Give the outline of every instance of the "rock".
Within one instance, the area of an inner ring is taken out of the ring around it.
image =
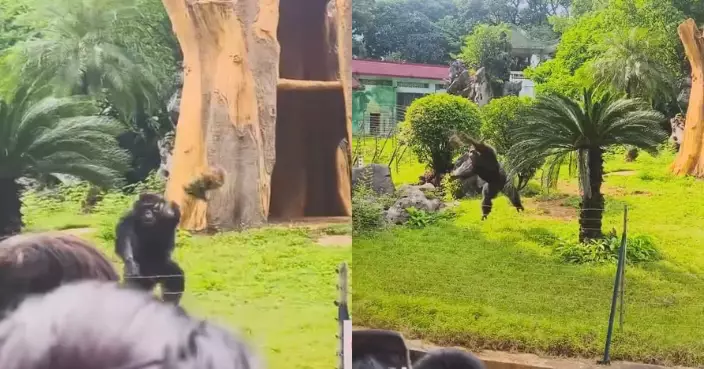
[[[390,167],[379,164],[372,164],[359,168],[352,168],[352,184],[353,188],[363,183],[371,187],[374,192],[381,195],[393,194],[395,191],[395,187],[392,180]]]
[[[175,131],[170,131],[161,139],[157,143],[159,149],[159,153],[161,158],[160,166],[158,170],[158,175],[164,178],[168,178],[170,169],[175,137]]]
[[[182,70],[176,77],[176,82],[175,87],[176,89],[169,100],[167,104],[167,110],[169,114],[172,124],[175,125],[177,124],[180,112],[180,104],[183,85],[184,74]]]
[[[408,220],[409,216],[405,209],[412,207],[429,212],[436,212],[442,209],[444,205],[440,199],[428,199],[425,192],[435,190],[435,186],[429,183],[420,186],[408,185],[403,185],[398,190],[399,198],[386,212],[386,221],[393,224],[403,224]]]
[[[678,114],[670,120],[671,130],[670,140],[674,145],[677,151],[679,151],[680,146],[682,143],[684,134],[685,124],[685,119],[682,114]]]
[[[477,176],[472,176],[465,179],[460,180],[461,184],[461,198],[472,197],[480,195],[482,191],[482,188],[485,182]]]

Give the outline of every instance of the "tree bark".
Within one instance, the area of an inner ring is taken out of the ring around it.
[[[603,237],[602,228],[602,220],[604,209],[604,198],[601,192],[601,187],[603,180],[603,164],[602,149],[598,147],[587,149],[587,163],[589,182],[589,191],[583,191],[582,196],[582,201],[580,204],[580,224],[579,241],[584,242],[590,239],[597,239]]]
[[[692,70],[692,86],[686,118],[683,141],[677,157],[671,167],[673,173],[679,175],[692,175],[698,177],[704,177],[704,147],[702,143],[704,139],[704,39],[694,20],[688,19],[678,27],[678,33],[683,45]]]
[[[21,208],[20,187],[15,178],[0,178],[0,240],[13,235],[20,233],[23,226]]]
[[[276,99],[279,59],[279,45],[276,38],[278,22],[279,0],[163,0],[184,55],[184,84],[171,171],[165,196],[182,207],[181,227],[192,230],[217,229],[233,229],[261,225],[267,221],[269,208],[271,177],[275,159],[274,134],[276,115]],[[223,187],[210,192],[206,202],[188,195],[183,191],[185,186],[212,166],[221,167],[226,174]]]
[[[352,19],[351,0],[336,0],[337,34],[337,52],[339,67],[339,74],[342,85],[345,107],[346,141],[346,147],[340,146],[338,149],[336,158],[338,171],[338,191],[343,210],[343,215],[352,216],[351,187],[351,162],[352,154],[351,150],[352,136],[352,75],[351,71],[352,49]]]

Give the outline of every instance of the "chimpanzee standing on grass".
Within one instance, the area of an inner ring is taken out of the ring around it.
[[[124,275],[127,284],[150,292],[159,282],[163,288],[162,300],[178,305],[185,287],[185,277],[183,271],[176,262],[170,258],[175,245],[176,228],[180,220],[180,210],[177,204],[165,200],[162,196],[155,194],[141,194],[131,210],[122,217],[116,228],[116,238],[115,251],[125,264]]]
[[[517,190],[513,186],[504,169],[498,160],[496,152],[491,146],[477,141],[466,135],[461,134],[453,136],[454,143],[458,145],[471,144],[469,151],[460,158],[456,163],[451,175],[453,178],[464,179],[475,175],[485,182],[482,187],[482,220],[486,219],[490,213],[492,208],[492,201],[500,192],[504,193],[519,212],[524,210],[520,200],[520,196]]]

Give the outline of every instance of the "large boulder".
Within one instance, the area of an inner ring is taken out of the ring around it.
[[[436,212],[440,210],[444,207],[444,203],[439,199],[427,196],[426,193],[434,191],[436,187],[429,183],[418,186],[416,185],[404,185],[399,188],[397,192],[399,196],[398,200],[386,211],[386,221],[393,224],[402,224],[409,220],[409,215],[405,209],[413,207],[419,210],[423,210],[427,212]]]
[[[485,182],[482,179],[475,175],[464,179],[460,179],[461,187],[461,194],[462,194],[461,198],[475,197],[481,194],[483,186]]]
[[[395,187],[392,180],[390,168],[388,166],[379,164],[371,164],[361,167],[352,169],[352,187],[355,188],[360,185],[365,185],[370,187],[375,193],[382,195],[387,195],[395,193]]]

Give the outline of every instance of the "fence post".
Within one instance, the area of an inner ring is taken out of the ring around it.
[[[339,346],[337,354],[339,359],[338,369],[351,369],[351,362],[352,358],[351,353],[351,337],[347,336],[351,334],[351,324],[348,307],[348,271],[347,264],[343,262],[339,267],[337,271],[339,280],[338,285],[339,295],[338,300],[334,302],[338,307],[338,315],[337,319],[338,323],[338,332]]]
[[[625,291],[625,272],[627,260],[627,219],[628,209],[625,204],[624,209],[623,231],[621,248],[619,257],[622,261],[620,286],[620,304],[619,321],[619,325],[620,331],[623,331],[624,318],[625,314],[625,301],[624,297]]]
[[[615,318],[617,301],[619,296],[619,291],[621,284],[625,259],[625,249],[627,229],[626,230],[627,212],[627,207],[624,207],[624,229],[619,250],[619,254],[616,273],[609,319],[603,359],[597,363],[605,366],[610,364],[610,348],[612,340],[613,327]]]

